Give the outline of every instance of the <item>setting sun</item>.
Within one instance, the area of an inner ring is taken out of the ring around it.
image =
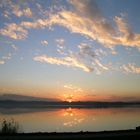
[[[70,103],[73,101],[70,99],[67,101]]]
[[[68,95],[64,94],[64,101],[66,101],[70,103],[73,101],[74,101],[73,94]]]

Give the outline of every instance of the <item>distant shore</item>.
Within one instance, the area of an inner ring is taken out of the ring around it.
[[[76,108],[108,108],[113,107],[111,108],[124,107],[140,107],[140,101],[138,102],[99,102],[101,101],[97,102],[98,101],[94,102],[93,101],[87,102],[70,102],[72,103],[66,102],[56,102],[40,101],[21,101],[7,100],[3,100],[5,101],[0,101],[0,108],[69,108],[67,107]]]
[[[42,132],[34,133],[27,133],[11,134],[0,134],[0,140],[23,140],[27,139],[34,140],[40,139],[39,140],[51,139],[49,140],[66,139],[70,140],[73,139],[92,139],[96,140],[100,139],[102,140],[107,139],[111,140],[112,139],[117,139],[117,140],[121,138],[132,139],[139,139],[140,137],[140,132],[139,128],[136,130],[132,129],[130,130],[126,130],[110,131],[94,132],[74,132],[58,133],[54,132],[50,133],[40,133]]]

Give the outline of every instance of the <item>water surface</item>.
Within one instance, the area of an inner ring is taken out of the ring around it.
[[[19,122],[21,128],[23,132],[67,132],[88,131],[98,131],[111,130],[130,129],[135,128],[135,127],[140,125],[140,108],[108,108],[88,109],[67,108],[65,109],[38,109],[40,110],[32,109],[2,109],[1,107],[0,112],[0,121],[2,121],[2,119],[10,119],[12,118]]]

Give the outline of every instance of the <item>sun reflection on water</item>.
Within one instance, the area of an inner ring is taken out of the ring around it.
[[[74,114],[74,112],[70,106],[69,108],[65,110],[64,115],[65,116],[73,116]]]
[[[64,121],[63,126],[70,127],[72,127],[81,123],[85,120],[83,116],[79,115],[80,113],[78,109],[73,109],[70,107],[66,109],[65,108],[63,115],[65,118],[64,117],[65,123]]]

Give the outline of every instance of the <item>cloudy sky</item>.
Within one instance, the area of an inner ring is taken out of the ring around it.
[[[140,0],[74,0],[0,0],[0,94],[7,93],[12,93],[36,96],[39,97],[45,97],[58,98],[64,100],[126,100],[140,100],[140,19]]]

